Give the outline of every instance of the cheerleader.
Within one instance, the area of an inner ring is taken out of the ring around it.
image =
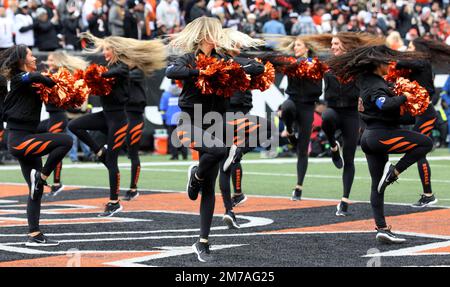
[[[118,196],[120,192],[120,172],[118,166],[118,157],[121,149],[126,140],[127,133],[131,132],[128,128],[128,120],[125,111],[125,106],[129,98],[129,94],[130,69],[137,68],[146,73],[150,73],[165,66],[165,47],[159,40],[145,41],[140,41],[133,39],[112,36],[102,39],[95,37],[88,33],[82,35],[95,46],[88,51],[92,53],[102,51],[104,57],[108,64],[108,71],[101,75],[105,78],[114,78],[114,83],[110,95],[101,95],[100,99],[103,111],[87,115],[74,120],[69,123],[69,128],[76,136],[90,147],[98,157],[101,162],[107,167],[109,173],[110,191],[110,201],[106,204],[104,212],[98,215],[102,217],[109,217],[122,210]],[[99,144],[89,135],[88,130],[94,130],[107,131],[107,140],[106,147]]]
[[[231,145],[231,148],[227,148],[224,142],[217,137],[211,135],[206,130],[210,125],[203,122],[205,114],[213,112],[223,115],[228,105],[228,99],[215,95],[203,95],[195,84],[198,78],[204,71],[196,68],[196,57],[201,54],[219,59],[230,59],[222,51],[234,49],[226,40],[220,21],[214,18],[206,17],[200,17],[188,24],[179,34],[175,35],[169,46],[185,53],[178,57],[167,67],[166,76],[171,79],[183,81],[183,88],[179,98],[179,105],[182,112],[177,130],[180,140],[184,145],[192,147],[200,153],[199,165],[193,165],[189,168],[188,175],[187,192],[191,200],[196,200],[200,191],[202,192],[200,207],[200,239],[192,246],[200,262],[207,262],[212,260],[208,238],[210,231],[215,205],[215,184],[219,169],[219,164],[225,158],[222,168],[227,171],[231,164],[239,161],[242,153],[236,145]],[[201,141],[195,141],[198,137]]]
[[[47,132],[52,133],[63,133],[67,126],[68,121],[66,111],[51,103],[45,105],[46,110],[49,114],[49,119],[40,122],[37,130],[41,133]],[[88,63],[81,58],[69,55],[65,52],[52,52],[48,55],[46,63],[48,66],[50,73],[56,73],[60,67],[66,68],[72,73],[77,69],[83,70],[87,67]],[[59,162],[53,174],[53,185],[51,185],[51,190],[48,196],[55,196],[65,188],[61,181],[62,162]]]
[[[24,45],[18,45],[10,48],[0,54],[0,73],[10,81],[10,90],[4,102],[4,118],[9,129],[8,148],[11,154],[18,159],[24,178],[28,185],[29,189],[27,208],[27,216],[29,229],[27,246],[55,246],[59,243],[46,237],[42,232],[39,226],[41,203],[44,187],[49,176],[63,159],[72,146],[72,140],[69,135],[58,133],[37,133],[41,113],[42,101],[32,84],[41,83],[48,87],[56,85],[50,78],[44,76],[36,71],[36,59],[29,48]],[[48,154],[46,162],[42,167],[41,157]]]
[[[263,128],[269,128],[267,121],[262,118],[254,116],[250,116],[249,113],[252,107],[252,94],[250,90],[244,92],[238,91],[231,96],[227,110],[225,130],[228,127],[233,129],[233,137],[238,135],[239,126],[248,125],[248,128],[245,129],[244,138],[237,139],[236,143],[243,147],[242,151],[242,155],[254,149],[249,145],[250,137],[256,138],[259,131],[259,138],[267,139],[267,131]],[[241,188],[242,184],[243,172],[240,161],[232,164],[229,170],[225,171],[220,168],[219,184],[225,208],[225,212],[223,220],[229,229],[237,229],[240,227],[232,208],[244,203],[247,199]],[[224,29],[225,37],[227,40],[231,41],[230,46],[234,47],[234,50],[223,51],[243,67],[246,73],[251,76],[256,76],[262,74],[265,68],[263,64],[253,59],[240,56],[240,49],[254,48],[265,45],[265,41],[252,38],[245,34],[231,29]],[[231,198],[231,193],[230,178],[233,182],[234,194]]]
[[[367,126],[363,133],[361,140],[361,147],[366,156],[372,181],[371,188],[371,204],[375,220],[377,233],[376,237],[378,241],[389,243],[401,243],[406,240],[391,232],[391,227],[386,224],[384,213],[384,194],[386,187],[396,181],[402,172],[412,165],[425,158],[426,154],[431,151],[433,144],[431,139],[426,135],[413,131],[406,130],[399,127],[400,119],[400,106],[406,102],[408,94],[397,96],[390,90],[383,76],[387,74],[389,61],[398,60],[409,60],[420,57],[413,53],[403,53],[392,50],[384,46],[378,46],[362,47],[330,60],[328,63],[335,74],[343,79],[356,78],[360,87],[360,95],[362,99],[361,115]],[[405,154],[394,166],[389,162],[389,154]]]
[[[434,77],[432,70],[432,64],[448,71],[450,66],[450,47],[444,43],[432,40],[427,40],[423,38],[417,38],[409,43],[408,51],[412,52],[416,51],[421,53],[427,55],[427,59],[419,60],[416,59],[408,61],[398,61],[396,65],[396,69],[406,69],[410,70],[410,74],[406,77],[412,81],[416,81],[429,92],[431,103],[425,113],[419,116],[415,117],[414,122],[413,130],[431,137],[431,133],[435,126],[437,119],[437,114],[433,104],[437,102],[433,81]],[[411,205],[414,207],[420,208],[435,204],[438,201],[432,191],[431,182],[431,169],[427,159],[424,158],[417,162],[418,170],[422,184],[423,193],[417,202]]]
[[[296,201],[301,199],[304,180],[308,165],[308,151],[312,129],[312,125],[314,117],[315,105],[322,93],[322,79],[314,80],[306,78],[300,78],[288,76],[288,86],[285,93],[290,97],[281,105],[281,120],[284,122],[290,143],[296,148],[297,156],[297,186],[293,189],[291,200]],[[304,60],[311,61],[311,58],[316,56],[315,48],[313,42],[309,42],[306,37],[299,36],[297,37],[287,38],[279,44],[279,50],[286,53],[293,54],[297,59],[297,63]],[[294,135],[294,125],[297,129],[298,137]]]
[[[331,149],[333,164],[339,169],[343,169],[342,179],[343,185],[343,194],[340,202],[337,206],[336,216],[345,216],[349,215],[348,211],[349,205],[349,198],[354,179],[355,171],[354,159],[358,141],[360,134],[360,121],[358,110],[359,88],[354,81],[342,83],[333,73],[329,72],[324,75],[324,89],[325,99],[327,103],[327,109],[322,115],[323,121],[322,128],[328,139]],[[341,32],[334,35],[320,35],[313,39],[320,45],[324,47],[331,47],[331,51],[334,57],[343,55],[359,47],[374,44],[382,44],[385,39],[380,39],[368,34],[348,32]],[[343,146],[340,145],[335,136],[339,129],[342,134],[342,138]]]
[[[127,139],[126,140],[128,151],[128,156],[131,161],[131,174],[130,187],[123,198],[126,201],[130,201],[137,198],[139,195],[137,188],[140,172],[140,161],[139,154],[140,142],[144,126],[144,112],[146,104],[145,81],[145,75],[143,71],[136,67],[133,67],[130,71],[129,99],[125,107],[128,123]]]

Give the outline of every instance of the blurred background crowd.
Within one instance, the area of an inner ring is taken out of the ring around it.
[[[323,33],[333,33],[343,31],[363,31],[388,37],[388,42],[394,49],[402,49],[410,40],[420,36],[424,36],[445,41],[450,45],[450,0],[433,1],[429,0],[408,1],[404,0],[371,1],[353,0],[27,0],[0,0],[0,49],[8,48],[15,43],[37,48],[41,51],[52,51],[57,49],[76,50],[82,49],[83,44],[79,39],[79,32],[88,31],[99,37],[110,35],[142,39],[148,39],[178,31],[195,18],[205,15],[219,18],[224,26],[242,31],[253,36],[263,33],[293,35]]]

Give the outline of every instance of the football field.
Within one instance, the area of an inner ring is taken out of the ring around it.
[[[383,245],[376,242],[371,209],[368,203],[370,195],[370,179],[365,158],[360,150],[356,157],[356,174],[351,196],[350,217],[335,217],[336,204],[342,195],[341,170],[335,169],[329,158],[311,158],[305,182],[302,202],[292,202],[289,197],[296,182],[296,158],[263,159],[256,153],[248,155],[243,160],[243,190],[249,197],[248,201],[235,209],[241,229],[228,231],[220,219],[224,211],[221,195],[217,192],[215,214],[210,239],[216,260],[207,266],[437,266],[450,265],[450,154],[446,148],[430,153],[431,179],[434,192],[439,201],[436,206],[420,209],[409,207],[421,195],[421,186],[416,165],[401,175],[399,182],[387,188],[385,213],[394,230],[409,239],[403,245]],[[141,159],[140,197],[131,202],[123,202],[124,211],[110,218],[98,218],[97,214],[102,211],[108,195],[108,178],[106,169],[99,163],[73,164],[69,161],[64,162],[62,176],[66,189],[56,197],[43,197],[41,228],[49,236],[61,242],[59,247],[33,248],[23,246],[26,239],[26,206],[27,192],[19,167],[15,165],[0,166],[0,266],[203,266],[193,254],[191,246],[199,235],[199,201],[190,201],[184,191],[189,161],[169,161],[167,156],[143,155]],[[126,191],[130,178],[130,162],[122,155],[120,162],[122,189]],[[396,162],[399,157],[391,157],[392,162]]]

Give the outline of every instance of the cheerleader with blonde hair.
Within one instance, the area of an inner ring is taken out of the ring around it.
[[[165,66],[166,53],[163,43],[159,40],[143,41],[113,36],[100,39],[88,33],[83,33],[82,38],[86,39],[93,44],[93,48],[86,49],[88,53],[96,53],[101,51],[107,63],[108,71],[100,75],[105,78],[115,78],[111,93],[107,95],[101,95],[100,99],[103,111],[84,116],[70,122],[69,129],[91,148],[98,158],[108,169],[110,186],[110,199],[103,212],[98,216],[111,216],[123,209],[119,202],[120,182],[120,172],[118,166],[118,156],[123,145],[126,141],[129,128],[128,119],[125,110],[125,105],[129,101],[130,83],[130,70],[139,69],[145,74],[150,74],[154,71]],[[106,146],[101,146],[89,135],[88,130],[107,130],[107,141]]]
[[[215,112],[223,115],[226,112],[229,100],[221,96],[213,95],[203,95],[196,85],[197,78],[205,71],[197,69],[196,60],[197,56],[201,54],[219,59],[227,60],[231,58],[225,51],[233,50],[232,40],[227,37],[218,18],[200,17],[191,22],[179,33],[173,36],[169,46],[184,55],[178,57],[167,67],[166,74],[168,78],[183,81],[183,88],[179,98],[179,105],[182,111],[180,123],[177,129],[181,138],[181,142],[191,146],[200,153],[199,165],[195,164],[189,168],[188,177],[187,192],[191,200],[196,200],[200,191],[202,192],[200,207],[200,239],[192,246],[200,261],[206,262],[211,260],[208,238],[210,231],[215,202],[215,183],[219,169],[219,163],[224,162],[222,168],[227,171],[232,163],[239,161],[239,150],[235,144],[228,148],[222,141],[205,131],[211,125],[203,124],[203,118],[206,113]],[[214,144],[208,145],[203,142],[193,142],[195,133],[201,135],[203,139],[209,139]]]
[[[66,68],[72,73],[76,70],[83,70],[87,67],[88,63],[87,61],[80,57],[70,55],[65,52],[58,51],[49,53],[45,63],[48,67],[50,73],[56,73],[59,68]],[[43,121],[41,121],[38,127],[38,131],[42,133],[48,132],[51,133],[64,133],[66,129],[68,122],[67,114],[65,109],[57,107],[56,105],[49,103],[45,105],[46,110],[49,114],[49,118]],[[53,174],[53,185],[51,185],[51,190],[48,196],[55,196],[63,190],[64,186],[61,182],[62,162],[59,162]]]

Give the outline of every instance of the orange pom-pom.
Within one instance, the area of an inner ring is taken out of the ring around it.
[[[401,107],[401,112],[403,115],[407,111],[410,115],[415,116],[422,115],[427,109],[430,103],[429,94],[426,89],[421,86],[415,81],[411,81],[404,78],[400,77],[395,81],[394,92],[397,95],[403,95],[407,96],[407,100]]]
[[[38,82],[32,85],[38,89],[37,93],[41,95],[42,101],[46,104],[55,104],[57,107],[66,108],[78,107],[82,105],[89,95],[90,91],[83,79],[75,80],[74,76],[65,68],[61,68],[54,74],[44,73],[43,74],[51,78],[55,82],[55,86],[50,88]]]
[[[224,61],[224,59],[217,59],[213,57],[208,57],[203,54],[197,55],[196,64],[198,69],[202,71],[196,83],[196,87],[199,88],[202,94],[207,95],[215,94],[219,96],[231,97],[233,93],[239,90],[244,91],[249,88],[250,78],[245,72],[239,64],[232,60]]]
[[[408,77],[411,72],[411,70],[407,69],[396,69],[396,62],[392,62],[389,64],[387,76],[386,74],[384,77],[384,79],[389,82],[395,83],[397,79],[401,77],[406,78]]]
[[[101,76],[101,75],[109,70],[105,67],[100,65],[95,64],[91,64],[84,72],[84,78],[93,95],[104,96],[108,95],[111,93],[114,80],[113,78],[105,78]]]
[[[275,69],[272,63],[268,61],[264,66],[264,71],[262,74],[252,77],[249,89],[257,89],[261,91],[264,91],[270,88],[270,86],[274,83],[275,79]],[[262,61],[258,59],[257,59],[256,60],[260,62]]]
[[[329,69],[327,65],[318,60],[318,58],[313,58],[310,62],[307,58],[299,62],[293,57],[277,57],[275,61],[277,62],[278,69],[277,70],[283,74],[293,78],[301,78],[313,80],[317,81],[322,79],[324,75]]]

